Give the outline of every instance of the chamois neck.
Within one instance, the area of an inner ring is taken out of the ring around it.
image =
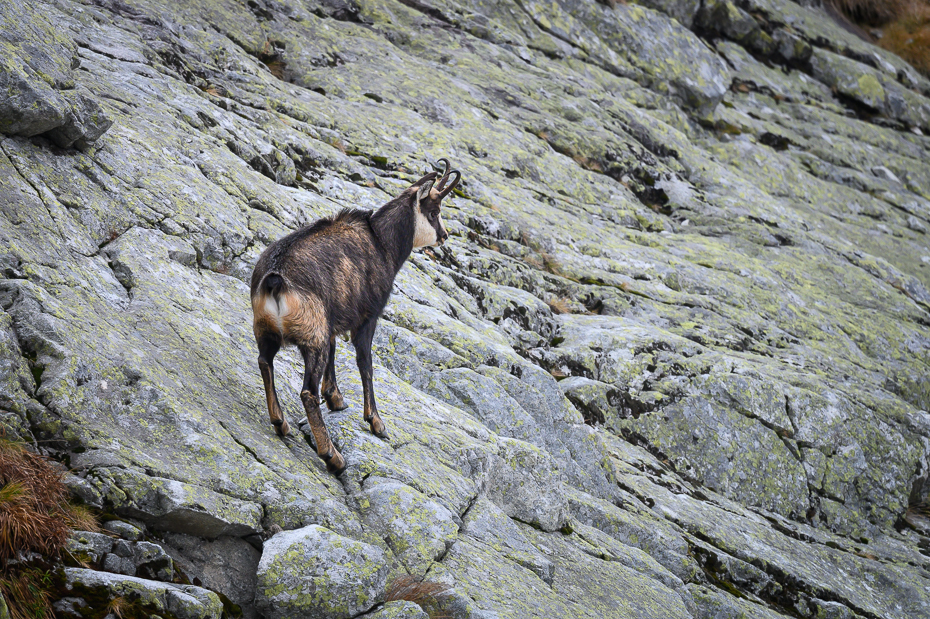
[[[392,260],[395,274],[399,271],[403,264],[412,252],[414,231],[413,210],[410,203],[409,196],[402,195],[384,205],[371,215],[371,226],[388,258]]]

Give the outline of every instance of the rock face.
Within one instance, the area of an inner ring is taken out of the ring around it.
[[[645,0],[641,3],[407,0],[36,2],[0,0],[0,416],[5,431],[68,463],[68,485],[82,501],[134,523],[76,537],[74,549],[94,568],[56,573],[73,590],[57,602],[60,614],[105,615],[88,603],[136,590],[160,616],[219,616],[221,598],[241,616],[421,617],[425,600],[385,600],[385,586],[404,573],[451,587],[434,607],[451,617],[927,617],[930,613],[930,238],[930,82],[896,57],[852,36],[818,10],[785,0]],[[336,369],[348,408],[325,417],[349,468],[339,479],[329,475],[298,427],[303,368],[294,349],[276,357],[277,386],[293,435],[278,439],[268,421],[251,328],[248,279],[257,256],[275,238],[343,207],[377,208],[445,155],[464,178],[443,212],[450,239],[442,249],[415,254],[401,272],[375,337],[375,389],[391,440],[377,440],[362,419],[361,389],[351,347],[337,346]]]
[[[43,4],[11,2],[4,0],[0,5],[0,44],[4,53],[0,65],[0,134],[27,136],[45,134],[57,145],[64,148],[74,146],[85,147],[100,137],[111,126],[112,121],[96,101],[77,86],[73,70],[80,66],[76,43],[52,21],[61,16],[57,11],[47,12]]]

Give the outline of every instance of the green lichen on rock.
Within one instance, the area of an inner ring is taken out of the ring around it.
[[[280,533],[265,543],[259,566],[256,603],[268,617],[290,617],[296,614],[307,617],[347,619],[371,608],[383,599],[387,568],[382,549],[343,537],[316,524],[305,528]]]
[[[231,2],[25,5],[9,0],[2,14],[4,137],[0,144],[0,417],[5,431],[67,462],[69,488],[96,508],[144,522],[186,570],[256,616],[252,592],[232,585],[238,568],[253,572],[261,539],[266,538],[262,609],[284,617],[298,601],[331,616],[421,612],[407,605],[380,605],[387,577],[409,572],[453,587],[439,610],[458,617],[653,616],[772,613],[790,616],[927,616],[925,537],[918,514],[928,498],[930,230],[930,84],[904,62],[844,31],[818,10],[785,0],[596,2],[488,1]],[[362,418],[362,390],[351,348],[339,342],[334,363],[348,409],[326,413],[326,422],[349,467],[340,480],[328,474],[301,428],[301,355],[287,348],[275,358],[276,386],[293,434],[279,439],[268,422],[252,334],[248,282],[255,259],[272,240],[343,207],[376,208],[406,187],[440,157],[449,157],[464,179],[442,209],[450,239],[441,250],[416,254],[401,271],[375,337],[375,391],[391,440],[373,438]],[[87,536],[73,548],[89,560],[106,554]],[[281,570],[271,555],[306,569]]]

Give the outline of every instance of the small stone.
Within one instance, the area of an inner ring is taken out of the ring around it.
[[[142,538],[143,532],[137,527],[127,522],[116,520],[112,520],[103,524],[103,528],[120,536],[122,539],[132,541],[137,541]]]
[[[896,183],[901,183],[900,179],[888,168],[885,166],[876,166],[871,168],[871,172],[878,177],[883,178]]]
[[[113,540],[109,536],[99,533],[80,531],[75,531],[72,535],[67,544],[67,552],[79,560],[89,561],[91,563],[97,563],[105,554],[109,553],[113,545]]]

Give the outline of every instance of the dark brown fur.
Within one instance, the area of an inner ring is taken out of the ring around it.
[[[251,295],[254,319],[253,328],[259,351],[259,364],[265,388],[269,417],[279,436],[288,435],[289,427],[280,408],[274,384],[273,358],[283,344],[296,344],[306,363],[301,397],[319,455],[327,462],[327,467],[338,474],[345,468],[344,458],[332,444],[319,407],[320,389],[330,411],[346,408],[336,382],[334,362],[336,334],[351,332],[363,385],[364,417],[377,437],[388,438],[377,409],[372,388],[371,343],[377,320],[388,300],[396,274],[414,248],[415,237],[441,244],[447,237],[439,212],[441,201],[461,179],[456,170],[455,179],[444,188],[449,178],[449,164],[445,159],[446,171],[435,188],[436,172],[428,174],[375,212],[350,208],[290,234],[269,245],[258,260],[252,276]]]

